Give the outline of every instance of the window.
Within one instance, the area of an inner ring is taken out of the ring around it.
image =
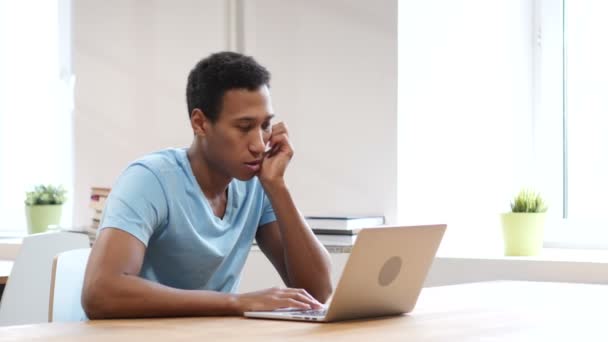
[[[604,1],[567,1],[564,31],[566,44],[566,74],[565,78],[566,108],[567,201],[565,217],[579,219],[588,218],[598,220],[605,218],[607,211],[605,198],[608,193],[608,51],[608,43],[603,34],[608,31],[608,23],[605,19],[608,14],[608,4]]]
[[[0,230],[11,231],[25,231],[24,199],[26,190],[39,183],[64,184],[70,191],[72,187],[72,79],[69,54],[69,0],[36,2],[36,9],[32,10],[30,2],[18,1],[0,1],[0,100]],[[62,225],[71,223],[71,207],[69,203],[64,206]]]
[[[533,143],[534,84],[533,9],[532,2],[505,0],[495,1],[475,0],[459,1],[445,0],[399,1],[399,67],[398,202],[399,221],[406,223],[447,223],[449,227],[442,243],[442,249],[470,250],[475,249],[501,250],[501,235],[499,213],[509,210],[509,201],[521,187],[534,184],[533,162],[534,158]]]
[[[510,199],[523,187],[533,187],[547,198],[549,207],[545,247],[608,247],[608,218],[604,196],[608,193],[608,53],[608,43],[602,36],[608,29],[608,4],[602,0],[567,1],[538,0],[534,1],[431,0],[422,2],[399,2],[399,205],[400,222],[446,222],[449,226],[442,248],[464,251],[501,250],[499,213],[508,211]]]
[[[546,115],[551,125],[539,126],[540,133],[550,137],[551,146],[544,147],[543,152],[549,154],[561,154],[560,180],[550,176],[550,180],[562,193],[554,195],[554,200],[562,200],[558,218],[554,217],[554,232],[549,234],[548,245],[572,247],[608,247],[608,221],[605,196],[608,192],[608,99],[606,95],[608,91],[608,44],[602,34],[608,30],[605,18],[608,13],[608,3],[597,0],[578,1],[546,2],[541,9],[544,23],[542,30],[550,35],[544,63],[553,66],[544,70],[544,77],[560,85],[562,89],[552,89],[549,85],[547,91],[542,93],[541,101],[546,108],[552,108]]]

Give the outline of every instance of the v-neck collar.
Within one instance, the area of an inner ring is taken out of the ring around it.
[[[187,148],[180,149],[181,158],[191,183],[197,189],[202,201],[207,209],[211,214],[214,220],[221,223],[225,224],[229,222],[233,211],[233,203],[235,195],[234,189],[234,179],[228,184],[227,193],[226,205],[223,217],[216,216],[210,203],[199,184],[194,175],[190,161],[187,155]]]

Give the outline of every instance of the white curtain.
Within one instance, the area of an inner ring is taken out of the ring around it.
[[[72,108],[73,78],[71,74],[69,52],[69,2],[60,0],[38,1],[0,0],[0,231],[25,231],[24,197],[26,191],[37,184],[63,184],[71,195],[73,174],[72,159]],[[64,207],[62,225],[69,225],[71,221],[71,200]]]

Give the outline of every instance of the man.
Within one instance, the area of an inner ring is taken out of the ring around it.
[[[150,154],[130,164],[114,185],[106,204],[97,239],[92,250],[86,271],[82,300],[85,311],[90,319],[133,317],[217,315],[239,315],[246,311],[275,309],[287,307],[320,309],[331,293],[330,258],[297,210],[283,177],[293,154],[286,125],[280,123],[272,125],[273,111],[269,89],[270,73],[250,57],[231,52],[220,52],[200,61],[190,73],[187,86],[187,99],[190,122],[194,135],[191,147],[182,149],[169,149]],[[254,238],[285,282],[288,288],[273,288],[251,293],[235,294],[240,274]]]

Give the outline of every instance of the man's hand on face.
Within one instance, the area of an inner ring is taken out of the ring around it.
[[[287,126],[282,122],[280,122],[272,126],[272,132],[268,143],[270,148],[268,152],[266,152],[262,162],[261,168],[258,176],[261,182],[264,187],[283,184],[286,169],[294,153],[293,149],[289,141]]]

